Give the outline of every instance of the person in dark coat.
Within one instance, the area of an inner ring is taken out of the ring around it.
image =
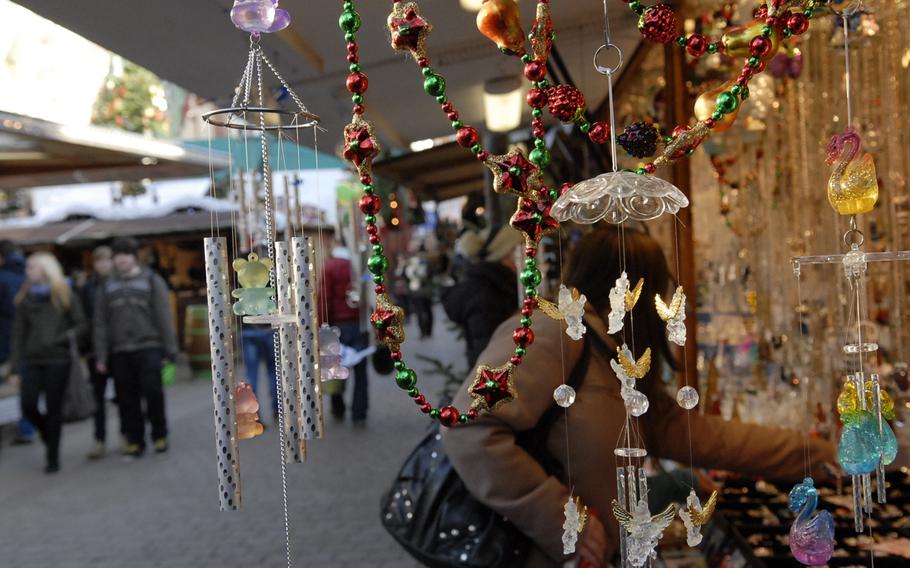
[[[442,303],[448,317],[463,329],[466,343],[466,353],[469,367],[473,368],[479,355],[486,347],[495,329],[517,311],[519,303],[517,274],[514,262],[516,248],[522,243],[520,233],[507,226],[503,226],[488,239],[478,254],[479,258],[465,267],[462,279],[443,294]]]
[[[15,298],[25,280],[25,258],[11,240],[2,240],[0,244],[0,367],[5,367],[2,376],[19,374],[19,370],[8,367],[15,314]],[[23,416],[19,421],[17,435],[12,442],[17,445],[23,445],[32,443],[34,427]]]
[[[16,313],[10,359],[11,368],[21,370],[22,376],[12,375],[14,382],[21,383],[21,405],[23,415],[38,428],[46,448],[46,473],[59,472],[59,449],[62,427],[63,398],[69,378],[71,365],[71,341],[76,341],[86,329],[85,317],[79,299],[71,290],[57,259],[49,253],[39,252],[30,256],[26,265],[26,282],[16,296]],[[46,412],[39,411],[39,399],[43,395]]]

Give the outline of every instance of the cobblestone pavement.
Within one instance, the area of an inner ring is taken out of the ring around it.
[[[167,390],[172,449],[165,455],[149,455],[130,463],[113,454],[96,463],[84,458],[92,443],[89,422],[65,426],[61,474],[44,476],[41,446],[4,447],[0,453],[0,568],[135,568],[278,567],[285,565],[283,516],[281,506],[280,465],[276,427],[270,425],[263,437],[241,443],[243,511],[224,513],[218,512],[210,385],[200,380],[171,386]],[[419,438],[427,421],[390,378],[371,375],[371,404],[366,429],[327,419],[326,438],[311,443],[308,463],[289,465],[291,543],[295,566],[405,568],[417,566],[384,531],[379,522],[379,499],[403,460]],[[463,368],[463,348],[439,317],[434,338],[422,341],[411,327],[406,354],[427,353]],[[422,372],[421,384],[428,393],[441,392],[443,378]],[[421,372],[429,366],[411,358],[413,368]],[[109,431],[118,430],[112,419]]]

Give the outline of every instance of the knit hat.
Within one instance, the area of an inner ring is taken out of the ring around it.
[[[139,245],[135,239],[127,237],[119,237],[114,240],[111,245],[111,250],[113,255],[122,254],[135,255],[138,253]]]
[[[491,262],[499,262],[509,255],[514,253],[515,249],[521,245],[523,241],[521,233],[508,225],[503,225],[488,241],[482,254],[484,260]]]

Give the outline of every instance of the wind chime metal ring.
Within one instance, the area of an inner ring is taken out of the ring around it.
[[[277,108],[252,106],[235,106],[214,110],[202,115],[202,119],[208,124],[215,126],[238,130],[255,131],[291,131],[309,129],[317,126],[321,120],[319,116],[310,112],[301,110],[296,112]],[[272,115],[279,117],[281,123],[261,126],[258,119],[253,121],[246,118],[248,114]]]
[[[843,241],[846,247],[853,248],[853,246],[860,247],[864,244],[865,238],[864,233],[857,227],[856,216],[851,216],[849,223],[849,229],[843,234]]]
[[[612,43],[606,43],[599,47],[594,54],[594,65],[595,69],[599,74],[611,76],[621,68],[624,62],[622,50],[616,45]],[[600,54],[606,50],[615,50],[617,58],[617,61],[615,65],[611,67],[604,66],[599,64],[598,61]]]

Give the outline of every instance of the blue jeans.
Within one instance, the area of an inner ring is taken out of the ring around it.
[[[354,382],[351,409],[351,416],[354,421],[365,420],[368,408],[367,358],[354,366]],[[362,332],[358,322],[342,322],[334,324],[340,329],[340,339],[343,344],[358,350],[364,349],[369,345],[368,335]],[[344,382],[345,386],[350,380]]]
[[[242,344],[246,379],[255,393],[257,391],[259,375],[260,361],[265,360],[269,383],[269,390],[271,397],[273,413],[276,418],[278,413],[277,375],[275,361],[273,330],[268,327],[255,327],[243,326],[242,331]]]

